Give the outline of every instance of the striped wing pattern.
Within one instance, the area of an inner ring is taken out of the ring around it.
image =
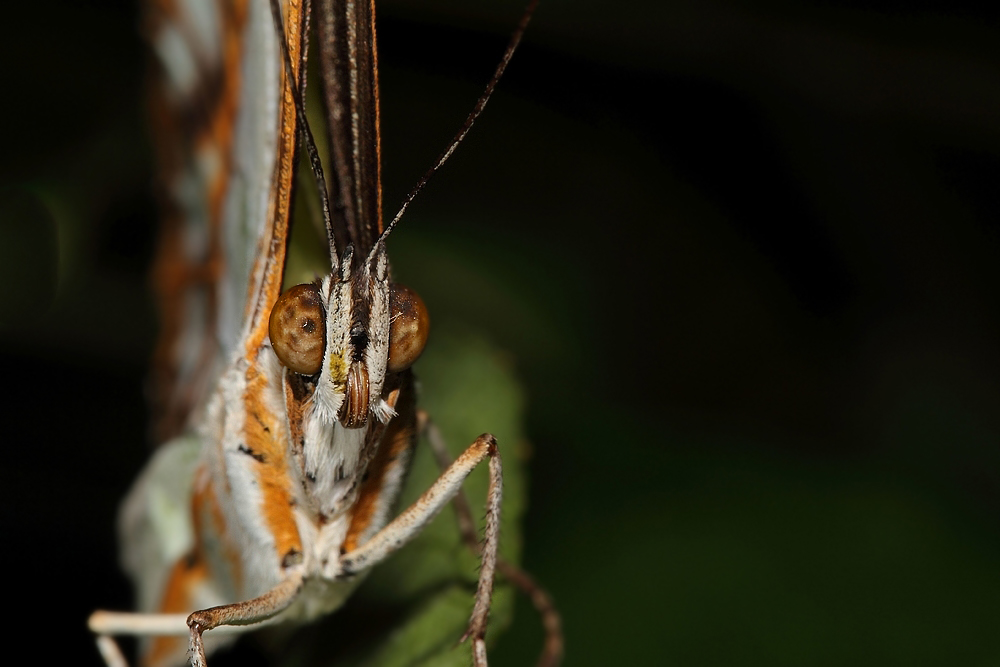
[[[153,51],[150,108],[158,166],[158,196],[162,213],[159,249],[154,271],[161,323],[150,388],[154,440],[163,445],[124,503],[122,513],[123,561],[136,583],[142,611],[181,612],[232,601],[245,594],[249,582],[274,580],[274,567],[255,561],[257,573],[246,567],[244,552],[264,531],[273,530],[264,541],[287,550],[299,544],[296,528],[288,515],[241,520],[240,502],[291,504],[291,494],[280,478],[287,473],[277,406],[260,406],[254,423],[272,421],[274,437],[266,438],[273,460],[259,470],[227,470],[222,435],[249,402],[262,400],[259,384],[277,379],[257,371],[257,354],[267,336],[267,316],[281,288],[297,143],[295,110],[279,56],[279,41],[266,0],[153,0],[146,5],[144,29]],[[184,661],[186,643],[181,637],[151,639],[145,653],[146,664],[175,664]],[[304,24],[299,3],[289,2],[286,8],[287,44],[296,69]],[[225,477],[242,473],[264,489],[263,498],[239,498]],[[237,361],[245,370],[234,396],[220,396],[219,388]],[[253,441],[249,429],[236,427],[240,440]],[[179,519],[166,521],[164,503]]]
[[[283,262],[295,149],[295,118],[287,90],[282,94],[278,41],[266,2],[243,0],[153,0],[146,7],[145,30],[154,52],[150,107],[158,165],[158,196],[162,213],[159,251],[154,271],[162,331],[155,352],[151,393],[154,417],[154,439],[161,443],[181,432],[205,402],[220,371],[236,349],[255,313],[274,302]],[[289,48],[296,47],[301,40],[300,31],[289,30]]]

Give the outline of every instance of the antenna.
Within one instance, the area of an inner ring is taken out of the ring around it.
[[[371,261],[377,248],[393,230],[413,200],[434,174],[451,156],[470,130],[474,123],[485,107],[512,57],[540,0],[531,0],[528,5],[511,37],[503,56],[485,90],[450,143],[440,155],[434,165],[423,175],[405,198],[399,210],[373,246],[366,261]]]
[[[305,33],[301,50],[302,54],[300,72],[302,82],[301,89],[297,84],[293,71],[282,18],[279,0],[271,0],[270,5],[275,27],[279,35],[285,71],[290,85],[293,89],[293,96],[300,136],[306,149],[313,174],[317,181],[322,213],[327,235],[332,272],[336,273],[339,269],[339,262],[334,237],[329,195],[321,162],[313,135],[307,120],[304,105],[306,83],[305,68],[308,49],[308,36],[311,17],[311,0],[305,0],[303,9],[304,15]]]

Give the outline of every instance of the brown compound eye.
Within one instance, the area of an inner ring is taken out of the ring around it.
[[[306,375],[318,373],[322,366],[325,344],[325,314],[318,288],[311,284],[293,286],[280,296],[272,309],[269,321],[269,335],[274,351],[283,365],[294,372]]]
[[[426,344],[429,331],[429,316],[425,305],[416,292],[400,284],[391,284],[390,289],[390,323],[388,363],[387,367],[390,372],[400,372],[410,367],[419,357]]]

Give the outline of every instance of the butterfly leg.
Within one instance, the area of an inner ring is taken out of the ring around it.
[[[416,536],[461,489],[461,485],[469,474],[484,460],[489,459],[489,482],[485,534],[481,552],[482,560],[475,602],[468,629],[462,640],[472,638],[474,663],[475,667],[487,667],[485,635],[493,588],[494,574],[496,567],[502,494],[502,463],[495,438],[488,434],[483,434],[446,468],[436,482],[413,504],[364,544],[339,558],[341,570],[344,575],[356,574],[381,562]]]
[[[95,611],[88,620],[89,629],[97,635],[97,645],[107,667],[127,667],[127,663],[116,642],[112,639],[112,635],[129,635],[153,637],[189,636],[189,657],[193,667],[206,667],[205,649],[202,636],[205,631],[224,626],[235,626],[226,629],[233,633],[245,630],[247,626],[264,622],[280,613],[294,601],[302,587],[303,569],[298,567],[286,570],[286,579],[265,594],[247,601],[219,606],[197,611],[189,615]]]
[[[110,635],[98,635],[96,639],[96,643],[101,656],[107,667],[128,667],[128,664],[117,643]]]
[[[213,608],[189,615],[183,614],[162,614],[156,613],[95,611],[88,619],[88,628],[97,635],[96,642],[99,651],[107,667],[128,667],[128,663],[113,636],[172,637],[191,636],[194,632],[189,620],[200,615],[210,615],[220,610],[245,606],[257,601],[252,600],[248,602]],[[233,627],[222,627],[217,632],[237,633],[251,629],[242,625],[255,622],[271,617],[266,615],[255,619],[246,620]],[[202,646],[200,654],[192,654],[192,660],[197,655],[201,656],[201,664],[204,664],[204,650]],[[226,625],[226,620],[211,626]],[[200,627],[201,633],[210,627]],[[201,638],[199,632],[198,641],[200,646]],[[273,591],[261,597],[272,595]],[[234,618],[231,612],[228,618]]]
[[[303,568],[286,569],[286,579],[266,593],[256,598],[241,602],[214,607],[192,613],[186,621],[190,634],[190,657],[192,667],[206,667],[205,651],[202,636],[204,632],[224,625],[242,626],[260,623],[275,616],[285,609],[295,600],[302,588],[303,582]]]
[[[534,579],[529,573],[498,556],[497,561],[497,568],[502,575],[529,598],[539,614],[546,634],[545,643],[536,667],[558,667],[562,660],[564,644],[563,640],[561,618],[550,596]],[[475,524],[469,503],[463,490],[459,489],[452,502],[455,509],[458,526],[463,540],[472,552],[480,555],[481,547],[476,533]],[[440,468],[445,469],[451,464],[451,457],[444,439],[439,429],[424,410],[419,410],[417,414],[418,431],[426,436],[433,455]]]
[[[183,635],[188,633],[185,614],[161,614],[126,612],[113,612],[97,610],[88,619],[88,628],[97,635],[96,640],[98,649],[107,667],[128,667],[128,663],[114,639],[112,635],[157,636]]]

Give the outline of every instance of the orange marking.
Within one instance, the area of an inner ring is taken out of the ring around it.
[[[243,431],[245,443],[260,459],[255,468],[262,496],[260,509],[265,523],[274,539],[279,560],[290,551],[303,551],[293,512],[294,498],[289,484],[293,477],[289,468],[287,444],[290,440],[284,417],[273,414],[261,398],[266,394],[270,380],[259,368],[256,358],[247,371],[247,385],[243,398],[246,414]]]
[[[159,609],[160,613],[185,613],[192,610],[193,590],[208,578],[208,570],[206,564],[196,551],[189,556],[183,557],[176,562],[171,570]],[[152,639],[142,659],[143,666],[168,664],[184,654],[187,644],[186,637],[170,636],[157,636]]]
[[[223,554],[231,568],[225,574],[238,590],[242,576],[242,567],[239,552],[228,538],[224,516],[211,486],[207,468],[201,467],[195,473],[195,484],[191,506],[195,545],[190,553],[179,559],[171,568],[158,609],[159,613],[189,613],[194,611],[195,592],[198,586],[211,579],[218,580],[218,576],[213,577],[204,554],[203,539],[206,520],[212,524],[209,529],[223,544]],[[160,636],[152,639],[142,658],[142,664],[149,666],[174,663],[186,650],[188,641],[184,637]]]
[[[280,294],[283,277],[294,177],[297,165],[298,132],[293,88],[286,78],[287,69],[282,62],[282,93],[280,105],[277,150],[277,162],[268,207],[268,218],[271,224],[260,239],[251,276],[256,276],[261,272],[261,283],[249,285],[246,315],[252,318],[254,328],[246,343],[245,353],[248,358],[254,356],[268,334],[268,319],[271,308]],[[300,57],[304,23],[300,0],[288,0],[284,20],[288,55],[295,79],[299,79]]]
[[[215,581],[229,580],[234,590],[240,590],[242,586],[242,563],[240,551],[234,543],[228,533],[225,518],[213,487],[211,477],[206,467],[201,467],[195,473],[196,480],[192,500],[192,520],[196,543],[196,553],[203,553],[203,541],[206,533],[210,533],[222,546],[222,554],[228,565],[227,573],[213,573]],[[210,522],[210,527],[205,526],[205,520]]]
[[[416,422],[415,403],[412,382],[407,379],[399,390],[399,399],[393,406],[398,413],[387,426],[378,450],[368,469],[368,478],[362,483],[347,534],[342,548],[347,553],[359,547],[359,541],[370,525],[380,504],[387,501],[382,495],[385,480],[389,472],[400,463],[397,459],[415,444]],[[389,404],[395,403],[390,399]]]
[[[248,12],[246,0],[224,0],[216,4],[221,16],[221,58],[219,62],[200,63],[206,70],[200,86],[192,97],[174,105],[164,93],[163,76],[151,89],[148,107],[158,162],[159,200],[162,213],[159,247],[153,273],[158,299],[161,328],[153,358],[153,430],[157,441],[164,442],[180,432],[193,406],[198,404],[207,388],[205,372],[197,372],[186,378],[179,377],[179,354],[176,344],[185,326],[187,295],[201,289],[205,298],[204,322],[215,322],[216,294],[214,286],[224,271],[221,232],[223,204],[231,180],[235,121],[237,115],[241,81],[242,36]],[[186,222],[180,202],[175,200],[171,188],[179,173],[187,169],[200,151],[213,151],[219,158],[220,168],[206,178],[207,215],[209,222],[208,247],[204,258],[185,257],[183,239]],[[149,0],[143,21],[146,34],[157,35],[168,23],[183,30],[187,26],[174,0]],[[205,328],[197,368],[207,369],[216,351],[213,333]]]

